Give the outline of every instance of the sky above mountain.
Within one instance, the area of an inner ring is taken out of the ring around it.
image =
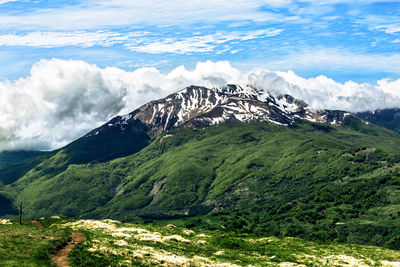
[[[180,65],[193,68],[197,62],[208,60],[216,61],[229,60],[233,66],[243,69],[258,67],[284,71],[291,70],[304,77],[325,75],[341,82],[349,80],[360,82],[371,82],[388,77],[396,79],[400,76],[400,2],[396,0],[300,0],[226,0],[206,1],[192,0],[148,1],[114,0],[63,1],[59,0],[0,0],[0,79],[15,79],[28,74],[32,65],[43,58],[78,59],[103,67],[115,66],[129,71],[142,67],[156,67],[163,71],[168,71]]]
[[[184,0],[159,1],[107,0],[69,1],[51,0],[0,0],[0,98],[0,151],[6,149],[54,149],[66,144],[105,122],[113,116],[130,112],[148,101],[166,96],[191,84],[213,87],[229,83],[250,83],[278,93],[288,93],[309,103],[312,108],[324,108],[360,111],[394,107],[400,107],[400,2],[375,0],[218,0],[214,1]]]

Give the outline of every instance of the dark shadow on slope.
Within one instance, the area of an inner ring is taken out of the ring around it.
[[[6,165],[0,167],[0,182],[1,182],[5,185],[10,184],[16,181],[23,176],[32,169],[43,161],[49,158],[55,154],[54,152],[50,152],[43,154],[45,152],[38,152],[44,155],[42,155],[34,157],[18,162]]]
[[[112,124],[113,120],[112,120],[107,124],[93,131],[81,138],[73,142],[62,149],[67,155],[69,164],[83,164],[91,162],[102,162],[129,155],[139,151],[150,143],[151,139],[148,133],[148,126],[138,120],[132,122],[122,131],[119,125],[107,126]]]
[[[14,208],[11,201],[7,198],[0,194],[0,216],[6,215],[9,214],[15,215],[19,213],[15,207]]]

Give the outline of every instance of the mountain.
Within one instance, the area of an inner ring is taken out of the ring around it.
[[[173,128],[182,127],[205,127],[222,123],[238,121],[242,122],[257,121],[266,121],[278,125],[293,125],[296,119],[303,119],[315,122],[326,123],[334,125],[340,125],[345,122],[348,116],[353,119],[359,119],[349,113],[340,111],[321,110],[323,111],[311,111],[307,104],[288,95],[282,95],[275,97],[266,92],[257,90],[249,86],[242,86],[229,84],[225,87],[210,89],[204,87],[194,86],[190,86],[176,93],[170,95],[163,99],[157,100],[144,105],[131,113],[124,116],[119,116],[113,119],[99,128],[92,131],[85,136],[87,138],[117,130],[124,134],[134,131],[143,131],[145,128],[136,127],[138,123],[145,124],[150,131],[152,138],[159,136],[164,132]]]
[[[364,112],[356,113],[357,116],[364,119],[365,120],[375,124],[395,131],[400,132],[400,109],[396,108],[392,108],[394,109],[381,109],[373,111],[368,111]]]
[[[27,172],[38,164],[43,160],[42,156],[46,154],[46,152],[38,151],[4,151],[0,153],[0,184],[9,184],[17,180]]]
[[[46,152],[36,151],[2,151],[4,152],[0,152],[0,168],[8,165],[13,164],[19,163],[41,155],[45,153]]]
[[[128,221],[155,221],[178,219],[184,226],[247,232],[263,235],[292,236],[321,240],[335,240],[352,243],[377,244],[399,249],[400,231],[399,207],[400,203],[400,157],[398,153],[400,134],[375,125],[344,111],[313,111],[303,102],[288,95],[274,96],[247,86],[228,85],[222,88],[208,89],[204,87],[192,86],[159,100],[151,102],[124,116],[118,116],[65,147],[41,156],[37,164],[12,182],[0,188],[0,196],[16,205],[21,199],[25,204],[25,216],[33,218],[55,215],[84,218],[112,218]],[[10,214],[2,210],[1,215]]]

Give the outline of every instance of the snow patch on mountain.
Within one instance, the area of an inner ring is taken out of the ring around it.
[[[127,126],[137,120],[147,125],[151,128],[153,137],[158,136],[169,129],[184,126],[205,127],[232,121],[248,122],[253,121],[266,121],[276,125],[282,125],[286,126],[291,125],[298,119],[334,125],[341,125],[345,118],[353,115],[346,112],[325,110],[315,111],[311,109],[304,101],[296,99],[289,95],[273,95],[267,92],[248,85],[239,85],[229,84],[225,86],[217,88],[208,88],[200,86],[189,86],[178,92],[170,95],[165,98],[149,102],[133,112],[123,116],[116,117],[103,127],[118,127],[122,133],[128,129],[132,129]],[[98,129],[88,134],[87,137],[99,133]]]

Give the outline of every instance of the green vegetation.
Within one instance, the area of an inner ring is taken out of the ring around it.
[[[0,167],[6,166],[30,159],[41,155],[45,153],[46,152],[34,151],[2,151],[4,152],[0,152]]]
[[[31,222],[25,222],[21,225],[17,224],[1,224],[7,222],[0,220],[0,266],[8,266],[12,267],[27,266],[36,266],[40,267],[45,266],[51,266],[52,254],[56,249],[66,243],[69,237],[69,233],[66,229],[46,228],[41,228],[36,226]]]
[[[294,238],[259,237],[248,234],[238,234],[230,232],[199,230],[194,231],[172,225],[164,226],[136,225],[107,220],[103,221],[84,220],[64,223],[62,220],[51,227],[60,228],[69,228],[74,231],[82,231],[88,237],[86,241],[78,245],[70,254],[70,261],[73,266],[205,266],[274,266],[296,266],[303,264],[310,266],[365,266],[399,264],[400,252],[371,246],[340,244],[329,242],[312,242]]]
[[[384,246],[400,250],[400,177],[399,134],[371,124],[367,125],[357,121],[348,121],[344,128],[301,121],[293,127],[274,126],[263,122],[226,124],[202,129],[181,128],[170,131],[146,146],[144,141],[135,147],[136,153],[108,161],[83,162],[79,160],[83,147],[90,147],[89,141],[81,148],[77,143],[55,152],[15,182],[0,188],[0,194],[16,204],[20,199],[25,202],[26,216],[34,218],[55,215],[83,218],[111,218],[133,222],[153,222],[157,224],[162,220],[179,219],[178,224],[196,229],[215,229],[260,236],[299,237],[310,240],[333,241]],[[91,158],[105,159],[107,150],[115,157],[109,146],[98,155],[91,149]],[[119,139],[120,146],[129,139]]]
[[[33,151],[18,151],[14,152],[8,151],[0,152],[0,185],[4,184],[4,185],[13,183],[28,172],[29,170],[33,168],[47,157],[51,157],[52,153],[48,153]]]
[[[297,238],[285,237],[281,238],[265,236],[261,237],[250,234],[239,234],[227,231],[212,230],[192,230],[172,225],[162,226],[130,224],[112,220],[84,220],[62,219],[54,217],[36,221],[36,225],[31,222],[26,222],[22,225],[16,224],[8,220],[0,220],[0,266],[53,266],[57,257],[56,252],[66,246],[72,232],[80,232],[86,236],[86,240],[74,246],[68,257],[68,261],[72,267],[105,266],[306,266],[395,266],[399,265],[400,252],[384,248],[361,245],[341,244],[333,242],[317,242],[307,241]]]

